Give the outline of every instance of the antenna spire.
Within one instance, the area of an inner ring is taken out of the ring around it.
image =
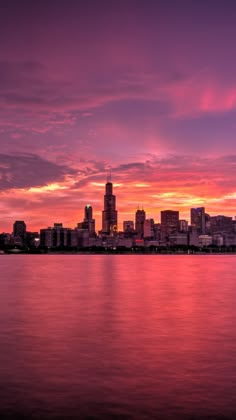
[[[111,182],[111,168],[108,172],[107,170],[107,182]]]

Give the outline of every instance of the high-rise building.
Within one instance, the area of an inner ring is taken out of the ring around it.
[[[210,235],[211,233],[211,216],[209,214],[205,213],[205,234]]]
[[[146,214],[144,210],[139,210],[139,208],[136,212],[135,217],[135,230],[137,234],[137,237],[141,239],[142,237],[143,239],[144,231],[144,222],[146,218]]]
[[[109,176],[105,187],[104,204],[104,209],[102,213],[102,233],[104,234],[111,235],[115,232],[117,231],[117,217],[116,202],[116,198],[114,194],[113,196],[113,185],[110,178]]]
[[[93,216],[92,218],[93,213],[92,206],[89,204],[87,204],[84,209],[84,221],[88,220],[92,220]]]
[[[154,220],[152,219],[145,219],[144,222],[144,235],[143,233],[144,238],[151,239],[155,238],[154,237]]]
[[[162,239],[165,240],[167,239],[169,235],[176,233],[179,229],[179,211],[168,210],[164,210],[162,211],[161,212],[161,231]]]
[[[134,221],[130,220],[125,220],[127,221],[123,221],[123,233],[125,238],[133,238],[135,236]]]
[[[126,232],[133,232],[134,230],[134,222],[129,220],[130,221],[123,221],[123,231]]]
[[[205,234],[206,229],[205,212],[205,208],[203,207],[199,207],[197,208],[191,208],[191,223],[192,227],[196,229],[199,234]]]
[[[216,216],[211,216],[210,219],[210,225],[211,233],[224,232],[229,232],[229,233],[233,232],[233,222],[232,217],[220,215]]]
[[[179,231],[182,232],[187,232],[188,230],[188,221],[186,220],[181,219],[180,221],[179,219]]]
[[[40,232],[40,245],[44,247],[50,247],[48,248],[59,247],[67,247],[72,245],[71,242],[71,234],[73,230],[70,228],[64,228],[62,223],[54,223],[54,227],[49,227],[45,229],[41,229]]]
[[[23,244],[26,237],[26,225],[24,221],[15,221],[13,225],[13,234],[14,238],[19,238],[19,239],[21,242]]]
[[[89,235],[92,236],[95,234],[95,219],[93,219],[93,211],[92,206],[88,204],[88,205],[85,206],[84,213],[84,220],[82,223],[82,228],[87,230],[89,231]]]

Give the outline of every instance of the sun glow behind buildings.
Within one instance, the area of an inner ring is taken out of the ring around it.
[[[53,183],[42,187],[33,187],[29,188],[28,193],[36,193],[51,192],[59,190],[66,190],[68,187],[64,185],[61,185],[57,183]]]

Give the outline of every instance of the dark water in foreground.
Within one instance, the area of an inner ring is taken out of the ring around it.
[[[45,256],[0,256],[0,257],[0,418],[45,419],[67,418],[90,419],[224,419],[236,418],[236,256],[75,256],[71,255]]]

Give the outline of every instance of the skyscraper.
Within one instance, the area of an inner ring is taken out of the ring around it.
[[[16,236],[20,237],[22,241],[25,239],[26,233],[26,225],[24,221],[15,221],[13,225],[13,234],[15,238]]]
[[[144,210],[137,210],[135,216],[135,228],[137,235],[138,238],[143,238],[144,232],[144,223],[146,216],[146,214]]]
[[[165,240],[167,239],[169,235],[178,232],[179,228],[179,211],[167,210],[163,210],[165,211],[161,211],[161,229],[162,239]]]
[[[123,221],[123,231],[126,232],[133,232],[134,230],[134,222],[129,220],[130,221]]]
[[[191,225],[196,229],[198,233],[203,234],[205,234],[205,208],[203,207],[199,207],[197,208],[191,208]]]
[[[111,177],[108,177],[107,182],[105,187],[104,204],[104,209],[102,213],[102,233],[109,235],[113,234],[117,229],[117,217],[116,202],[116,198],[114,194],[113,196],[113,185],[111,181]]]
[[[153,239],[154,235],[154,220],[152,219],[145,219],[144,222],[144,235],[143,233],[144,238]]]
[[[84,209],[84,220],[82,224],[82,228],[85,229],[87,229],[89,231],[89,235],[92,236],[95,234],[95,219],[93,219],[93,210],[91,205],[87,204]]]

